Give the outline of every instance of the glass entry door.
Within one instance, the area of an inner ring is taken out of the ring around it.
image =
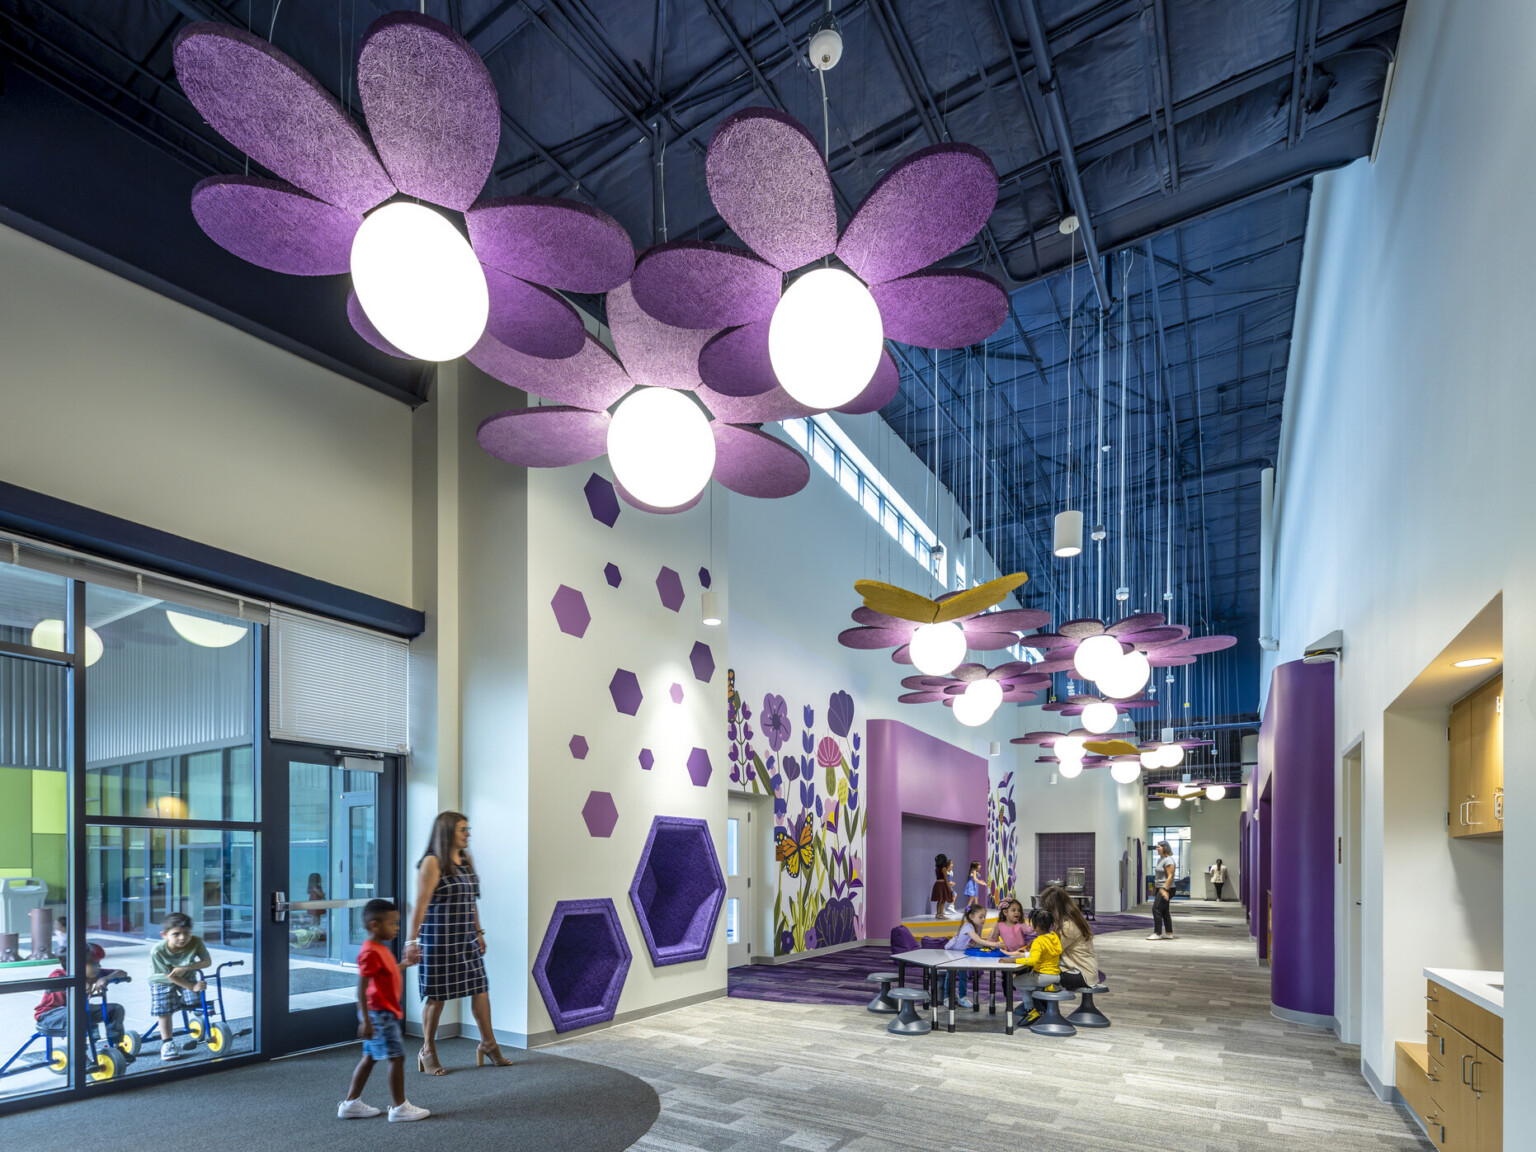
[[[358,759],[300,746],[273,744],[269,761],[267,811],[287,826],[281,832],[268,821],[268,843],[275,847],[267,875],[273,878],[267,905],[269,928],[262,958],[267,991],[269,1051],[275,1054],[338,1043],[356,1036],[356,955],[366,937],[362,909],[373,898],[397,899],[397,758]]]

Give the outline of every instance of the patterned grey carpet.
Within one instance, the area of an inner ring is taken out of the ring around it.
[[[822,1152],[983,1152],[1037,1148],[1060,1152],[1311,1152],[1418,1152],[1429,1147],[1408,1114],[1377,1100],[1358,1071],[1359,1051],[1325,1032],[1280,1022],[1268,1013],[1268,970],[1256,965],[1239,907],[1192,902],[1175,907],[1176,940],[1151,943],[1141,933],[1120,932],[1100,939],[1099,954],[1113,992],[1099,1003],[1115,1026],[1063,1040],[1003,1032],[1002,1015],[966,1015],[954,1033],[902,1039],[884,1032],[886,1020],[854,1007],[720,999],[559,1043],[545,1050],[626,1070],[654,1085],[661,1097],[661,1116],[634,1147],[659,1152],[727,1152],[789,1148]]]

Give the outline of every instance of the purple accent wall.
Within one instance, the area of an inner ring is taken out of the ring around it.
[[[1085,889],[1088,895],[1095,896],[1095,833],[1037,833],[1037,881],[1042,886],[1059,880],[1065,882],[1068,867],[1085,867]]]
[[[868,781],[866,860],[866,938],[881,938],[901,921],[902,819],[905,814],[969,826],[966,860],[987,860],[985,837],[989,783],[987,760],[894,720],[870,720],[867,725]],[[956,868],[957,897],[963,886],[965,861]]]
[[[1334,669],[1332,664],[1309,665],[1297,660],[1275,668],[1259,742],[1259,767],[1268,766],[1269,805],[1260,800],[1261,822],[1268,806],[1270,821],[1261,867],[1266,866],[1273,920],[1272,1003],[1282,1008],[1331,1018],[1334,1010],[1334,871],[1335,867],[1334,786]]]

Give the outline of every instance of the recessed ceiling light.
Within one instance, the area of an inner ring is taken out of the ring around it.
[[[1468,668],[1484,666],[1495,662],[1495,658],[1491,657],[1479,657],[1454,662],[1453,666],[1457,668]]]

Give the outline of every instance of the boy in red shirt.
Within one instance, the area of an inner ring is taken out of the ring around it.
[[[130,978],[120,970],[99,968],[106,952],[99,944],[88,943],[85,975],[90,984],[87,990],[87,1008],[85,1012],[87,1027],[94,1029],[99,1022],[106,1025],[108,1043],[116,1047],[124,1037],[124,1007],[120,1004],[107,1002],[104,1020],[102,1003],[88,999],[92,995],[99,995],[108,981],[126,981]],[[66,1034],[68,1027],[67,992],[54,991],[46,994],[34,1010],[38,1028],[56,1035]],[[50,978],[67,976],[66,968],[60,967],[50,973]]]
[[[360,1025],[357,1033],[363,1041],[363,1054],[352,1076],[348,1097],[338,1105],[338,1118],[365,1118],[379,1115],[381,1111],[362,1102],[360,1097],[376,1060],[388,1060],[388,1078],[393,1105],[388,1112],[389,1122],[420,1120],[430,1115],[429,1110],[415,1106],[405,1099],[401,996],[403,983],[400,967],[387,944],[398,936],[400,915],[396,905],[388,900],[370,899],[363,911],[363,921],[370,938],[360,948],[357,961],[359,974],[358,994]]]

